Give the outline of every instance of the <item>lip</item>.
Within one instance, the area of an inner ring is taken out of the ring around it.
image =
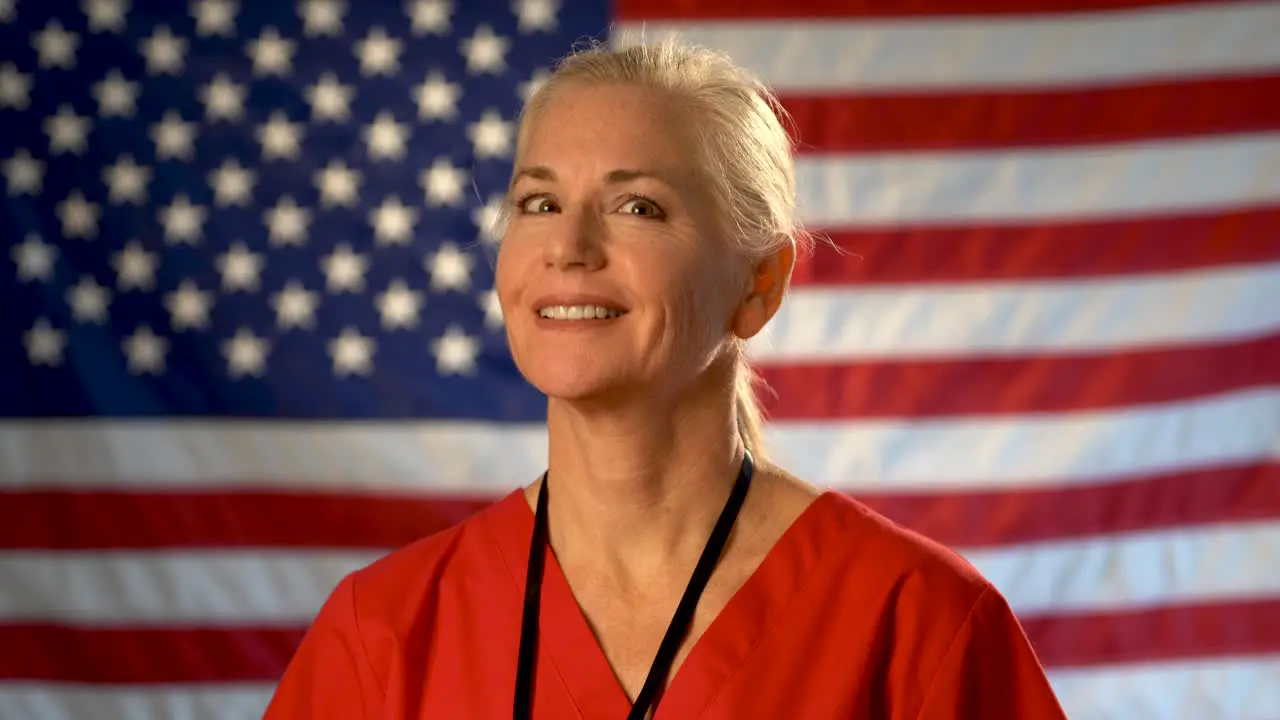
[[[589,294],[559,294],[540,297],[532,304],[531,311],[536,315],[541,308],[552,306],[583,306],[590,305],[603,307],[625,313],[629,310],[622,302],[608,296]]]

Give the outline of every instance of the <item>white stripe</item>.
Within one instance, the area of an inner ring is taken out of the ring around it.
[[[1263,720],[1280,716],[1280,656],[1274,656],[1092,667],[1070,670],[1051,670],[1049,677],[1068,717],[1072,720]]]
[[[960,552],[1005,595],[1019,617],[1082,612],[1100,612],[1196,602],[1280,595],[1280,573],[1271,571],[1280,555],[1280,524],[1259,522],[1196,527],[1024,544],[1000,548]]]
[[[331,489],[353,492],[447,493],[453,491],[504,493],[534,480],[546,463],[546,429],[539,425],[498,426],[433,423],[376,424],[190,423],[75,421],[0,423],[0,487],[8,490],[64,488],[270,488],[307,491]],[[1063,483],[1106,482],[1165,472],[1280,459],[1280,388],[1262,388],[1197,400],[1105,411],[900,421],[790,422],[768,425],[765,434],[777,462],[808,481],[855,491],[974,488],[1013,489]]]
[[[299,550],[295,551],[123,551],[74,552],[0,551],[0,575],[7,587],[0,599],[0,620],[11,622],[190,624],[292,623],[305,626],[344,574],[373,561],[378,554]],[[1280,554],[1280,524],[1259,523],[1118,536],[1088,541],[1039,543],[971,553],[968,558],[1005,595],[1016,612],[1031,614],[1112,609],[1135,605],[1161,605],[1223,597],[1250,597],[1280,594],[1280,574],[1266,571]]]
[[[931,356],[946,360],[961,355],[983,356],[1031,353],[1076,353],[1239,340],[1280,331],[1280,263],[1235,266],[1196,271],[1071,281],[962,283],[906,287],[894,286],[800,286],[785,300],[764,332],[748,345],[754,360],[767,364],[815,360],[831,361]]]
[[[798,211],[807,225],[823,229],[972,222],[983,223],[1054,221],[1067,218],[1163,214],[1280,201],[1280,133],[1260,133],[1061,148],[844,155],[840,154],[803,155],[797,160]]]
[[[1280,63],[1280,43],[1274,42],[1280,25],[1280,7],[1273,3],[1202,3],[1129,11],[998,17],[889,20],[723,21],[621,23],[614,42],[625,45],[641,34],[651,40],[674,32],[693,42],[723,50],[784,93],[838,93],[850,91],[948,89],[1109,84],[1120,81],[1272,70]]]
[[[253,549],[245,550],[136,552],[132,551],[78,552],[0,551],[0,578],[4,578],[5,592],[0,595],[0,619],[17,622],[66,621],[102,624],[137,623],[198,623],[204,625],[261,624],[281,623],[307,625],[344,575],[375,560],[382,552],[286,551]]]
[[[1185,662],[1103,666],[1069,670],[1050,669],[1049,677],[1064,709],[1071,720],[1223,720],[1260,719],[1280,715],[1280,656]],[[93,718],[97,720],[255,720],[260,717],[275,686],[264,684],[222,684],[197,687],[175,686],[85,686],[25,683],[0,683],[0,717],[30,720],[61,720],[67,718]]]
[[[0,718],[16,720],[228,720],[260,720],[275,686],[266,684],[225,684],[193,686],[167,685],[90,686],[47,683],[0,683]]]

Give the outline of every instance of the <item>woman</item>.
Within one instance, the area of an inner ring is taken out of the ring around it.
[[[623,50],[592,49],[568,59],[533,97],[522,119],[496,280],[512,353],[524,377],[548,396],[549,466],[546,475],[450,530],[435,534],[345,578],[321,611],[276,690],[267,718],[641,718],[741,718],[1039,719],[1064,717],[1036,657],[1001,595],[961,559],[841,495],[809,484],[766,462],[743,342],[760,332],[782,303],[796,254],[795,189],[790,144],[767,91],[723,56],[667,41]]]

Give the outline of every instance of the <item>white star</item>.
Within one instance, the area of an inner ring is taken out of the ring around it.
[[[58,366],[62,364],[64,351],[66,344],[66,337],[63,331],[52,326],[47,318],[40,317],[31,328],[24,332],[23,339],[29,363],[34,366]]]
[[[79,322],[105,323],[109,316],[110,291],[105,287],[101,286],[92,276],[83,275],[78,284],[69,290],[67,294],[67,300],[71,308],[73,317]]]
[[[341,35],[346,6],[342,0],[306,0],[297,7],[304,22],[304,34],[309,37],[326,35],[336,37]]]
[[[457,117],[457,106],[462,92],[460,84],[448,82],[444,75],[437,71],[432,71],[426,77],[424,82],[414,88],[420,120],[450,120]]]
[[[152,176],[152,171],[149,167],[137,165],[132,157],[126,154],[119,157],[115,164],[102,169],[102,178],[108,189],[108,201],[117,204],[130,203],[141,205],[145,204],[148,184]]]
[[[11,196],[26,194],[31,195],[38,195],[43,191],[44,162],[33,157],[26,148],[19,148],[13,157],[5,160],[3,164],[3,172],[6,178],[7,193]]]
[[[510,41],[495,34],[489,25],[480,25],[472,36],[462,42],[462,53],[466,58],[468,71],[473,74],[488,73],[496,75],[506,68],[505,53],[510,49]]]
[[[469,375],[475,371],[477,358],[480,348],[478,339],[468,336],[458,325],[450,325],[442,336],[432,342],[432,352],[437,356],[436,371],[442,375],[456,374]]]
[[[431,277],[431,288],[438,293],[449,290],[465,291],[469,288],[473,259],[470,255],[461,252],[457,246],[450,242],[443,242],[438,251],[424,261],[425,268]]]
[[[497,242],[501,228],[499,224],[502,218],[502,213],[504,206],[504,198],[499,195],[491,195],[485,204],[474,209],[472,215],[472,221],[476,226],[483,240],[490,243]]]
[[[450,15],[452,11],[451,1],[447,0],[414,0],[407,4],[406,9],[412,21],[412,33],[417,34],[423,34],[446,35],[450,29]]]
[[[0,69],[0,108],[26,109],[29,105],[29,97],[32,84],[31,76],[22,74],[13,63],[5,63]]]
[[[58,204],[55,211],[61,223],[62,235],[66,238],[82,238],[89,239],[96,238],[98,234],[98,222],[101,210],[97,204],[88,202],[80,190],[76,188],[62,201]]]
[[[540,31],[551,32],[556,28],[556,12],[558,8],[558,0],[516,0],[513,8],[518,18],[518,25],[520,32],[527,32]]]
[[[497,329],[502,327],[504,323],[504,319],[499,297],[495,289],[491,289],[481,294],[479,298],[479,304],[485,315],[485,326],[493,329]]]
[[[282,38],[275,27],[266,27],[257,39],[248,43],[247,51],[253,60],[254,73],[261,76],[273,75],[284,76],[290,72],[293,55],[296,49],[294,41]]]
[[[165,358],[168,348],[168,342],[165,338],[157,336],[147,325],[141,325],[127,338],[122,343],[122,348],[127,358],[129,372],[136,374],[142,374],[146,373],[160,375],[165,369]]]
[[[316,84],[307,89],[306,96],[312,108],[313,121],[329,121],[340,122],[348,120],[351,114],[350,107],[355,92],[352,86],[341,84],[333,72],[325,72]]]
[[[464,170],[453,165],[447,157],[437,157],[430,167],[419,174],[419,181],[424,190],[426,204],[430,207],[462,205],[464,198],[464,192],[469,174]]]
[[[542,85],[550,76],[550,72],[544,68],[538,68],[532,74],[528,80],[517,85],[517,93],[523,104],[529,103],[532,97]]]
[[[485,110],[482,114],[480,120],[469,125],[467,129],[467,135],[473,144],[475,155],[480,159],[506,157],[511,151],[511,147],[514,134],[514,124],[503,120],[496,110]]]
[[[331,207],[336,206],[355,207],[358,202],[359,188],[362,180],[361,173],[348,167],[343,161],[336,159],[330,161],[323,170],[317,172],[314,179],[316,185],[320,192],[320,202],[322,207]]]
[[[13,21],[17,17],[16,8],[16,0],[0,0],[0,22],[8,23]]]
[[[17,268],[17,278],[22,282],[34,280],[47,281],[52,278],[54,265],[57,255],[57,247],[43,242],[39,236],[34,234],[28,234],[22,243],[14,245],[10,251],[10,255]]]
[[[376,348],[373,338],[363,336],[354,328],[348,327],[343,329],[339,336],[328,343],[328,349],[333,361],[333,371],[337,376],[358,375],[368,375],[372,369],[372,358]]]
[[[309,328],[315,327],[315,314],[318,303],[318,293],[306,290],[301,284],[294,280],[290,280],[281,291],[273,296],[272,303],[277,315],[277,322],[281,329],[288,329],[292,327]]]
[[[197,244],[201,237],[203,225],[207,218],[207,208],[201,205],[192,204],[186,194],[177,194],[169,206],[161,208],[158,212],[159,220],[163,226],[166,241],[173,244],[183,243],[191,245]]]
[[[67,32],[56,19],[50,21],[40,32],[33,34],[31,43],[38,55],[38,64],[40,68],[48,68],[59,67],[65,69],[71,69],[75,67],[76,60],[75,54],[79,44],[79,38],[75,33]]]
[[[87,17],[90,32],[108,31],[118,33],[123,31],[126,26],[126,17],[129,7],[128,0],[84,0],[81,5],[83,11]]]
[[[381,205],[369,213],[369,221],[374,229],[377,242],[392,245],[406,245],[412,240],[414,227],[418,218],[418,211],[403,204],[398,197],[393,195],[384,199]]]
[[[399,328],[412,328],[418,324],[420,311],[423,304],[422,294],[417,291],[411,290],[403,280],[397,279],[392,282],[385,291],[378,296],[377,303],[383,327],[388,330]]]
[[[233,82],[225,73],[220,72],[213,78],[211,82],[200,89],[199,95],[206,108],[206,118],[210,121],[224,119],[235,122],[241,119],[244,114],[244,108],[247,92],[246,88]]]
[[[189,160],[193,158],[196,129],[196,123],[184,121],[178,111],[170,109],[166,111],[161,120],[150,127],[150,134],[156,145],[156,160],[172,159]]]
[[[222,276],[222,287],[225,293],[238,290],[255,291],[259,288],[264,259],[261,254],[251,252],[243,242],[237,241],[228,250],[217,258],[216,262],[218,269]]]
[[[212,293],[200,290],[192,279],[184,279],[176,290],[165,296],[164,304],[171,314],[171,327],[176,331],[188,329],[202,329],[208,326],[213,300]]]
[[[359,292],[364,289],[364,276],[368,269],[368,259],[362,255],[354,252],[348,244],[344,243],[338,245],[331,254],[323,258],[321,262],[323,271],[326,277],[326,288],[331,292],[336,293],[344,291]]]
[[[151,37],[144,41],[140,52],[146,57],[147,73],[154,75],[164,74],[179,75],[183,72],[184,59],[188,46],[187,40],[173,34],[167,25],[160,25],[155,30]]]
[[[114,116],[129,118],[136,114],[136,103],[140,90],[140,84],[128,81],[118,69],[112,69],[105,78],[93,87],[92,93],[98,102],[99,108],[98,114],[103,117]]]
[[[291,196],[283,196],[278,200],[276,205],[265,213],[265,221],[269,230],[269,239],[272,245],[284,246],[288,245],[301,246],[305,244],[308,229],[311,218],[308,210],[298,205]]]
[[[157,256],[153,253],[147,252],[139,242],[131,239],[121,251],[114,254],[112,258],[112,263],[117,273],[117,287],[121,290],[136,289],[148,291],[154,287],[157,264]]]
[[[238,3],[234,0],[197,0],[192,4],[191,15],[196,21],[196,33],[200,36],[206,36],[217,35],[227,37],[233,37],[235,28],[235,15],[238,9]]]
[[[255,183],[254,172],[241,166],[235,158],[227,158],[219,168],[211,172],[209,176],[209,182],[215,191],[214,204],[219,207],[228,207],[236,205],[248,206]]]
[[[221,348],[228,364],[228,373],[233,378],[240,378],[246,375],[261,376],[266,372],[266,361],[270,348],[268,340],[257,336],[248,327],[240,327],[233,337],[223,342]]]
[[[43,128],[49,138],[50,154],[56,155],[68,152],[79,155],[85,151],[92,121],[86,116],[78,116],[70,104],[61,104],[55,115],[44,119]]]
[[[390,112],[384,111],[377,114],[373,122],[362,130],[362,136],[368,146],[371,159],[383,159],[396,160],[401,159],[405,154],[409,130],[408,123],[398,123]]]
[[[257,129],[255,134],[262,146],[263,159],[276,159],[281,158],[296,159],[300,152],[301,137],[303,133],[303,127],[301,123],[291,123],[285,113],[277,110],[270,115],[268,121]]]
[[[377,27],[372,29],[366,38],[356,43],[354,48],[356,55],[360,58],[362,76],[384,75],[392,75],[399,69],[399,58],[402,48],[401,41],[388,36],[383,28]]]

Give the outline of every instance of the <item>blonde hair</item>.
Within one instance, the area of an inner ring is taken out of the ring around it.
[[[529,119],[545,105],[557,89],[568,84],[631,84],[671,93],[681,105],[699,119],[696,128],[708,176],[728,220],[731,237],[754,263],[789,245],[808,242],[797,219],[794,163],[791,137],[781,123],[787,116],[772,93],[761,81],[721,53],[669,37],[653,43],[624,42],[613,48],[597,44],[566,57],[532,95],[521,113],[517,157],[523,147]],[[755,390],[762,383],[740,348],[735,383],[737,425],[744,444],[760,460],[764,454],[763,431],[764,413]]]

